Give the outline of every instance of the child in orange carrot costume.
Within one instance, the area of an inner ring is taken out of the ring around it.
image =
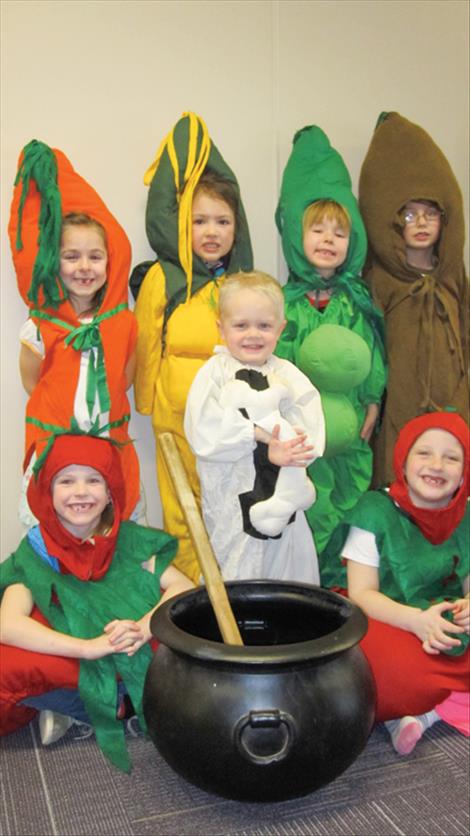
[[[98,195],[75,171],[63,153],[33,139],[24,149],[20,158],[11,210],[9,234],[20,294],[30,309],[29,318],[22,328],[20,366],[23,382],[30,397],[26,408],[25,489],[34,463],[42,454],[52,433],[71,431],[92,432],[121,442],[121,463],[126,481],[126,503],[123,516],[128,519],[139,500],[139,468],[137,456],[128,434],[130,411],[126,390],[132,383],[137,324],[127,305],[127,283],[131,254],[127,236]],[[27,512],[23,521],[29,522]]]

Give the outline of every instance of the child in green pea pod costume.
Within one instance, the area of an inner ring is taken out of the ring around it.
[[[316,460],[308,470],[317,491],[317,501],[306,513],[313,533],[320,561],[321,583],[326,586],[337,580],[337,568],[330,572],[331,561],[336,561],[342,545],[343,531],[338,524],[369,487],[372,471],[372,454],[368,443],[375,425],[386,380],[386,372],[382,333],[382,318],[360,276],[367,250],[366,232],[352,190],[350,176],[338,152],[332,148],[326,134],[318,126],[309,126],[295,133],[292,152],[284,171],[276,219],[289,272],[284,290],[287,325],[278,343],[276,354],[309,371],[308,341],[302,351],[305,339],[323,326],[340,326],[352,332],[367,345],[366,376],[351,373],[349,389],[347,380],[342,382],[337,422],[341,423],[341,408],[349,413],[349,443],[336,446],[329,432],[328,411],[325,395],[337,391],[334,381],[318,386],[323,397],[327,423],[327,455]],[[318,334],[322,352],[337,351],[337,341],[327,334]],[[357,423],[350,419],[353,411]]]

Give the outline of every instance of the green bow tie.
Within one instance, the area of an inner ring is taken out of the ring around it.
[[[128,308],[127,303],[122,303],[108,311],[96,316],[88,323],[83,323],[76,327],[39,309],[31,309],[31,315],[40,319],[47,320],[64,328],[70,332],[65,339],[65,344],[77,351],[91,351],[88,365],[86,389],[86,399],[89,415],[91,420],[97,398],[101,415],[110,411],[110,398],[104,359],[104,353],[99,325],[103,321]],[[96,352],[91,350],[96,348]]]

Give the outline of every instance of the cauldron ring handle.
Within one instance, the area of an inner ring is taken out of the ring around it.
[[[240,718],[235,728],[235,741],[240,754],[253,763],[265,765],[283,760],[289,753],[294,743],[296,735],[296,725],[294,719],[289,713],[273,709],[275,710],[252,711]],[[278,750],[267,755],[259,755],[249,749],[247,741],[243,739],[243,733],[249,727],[253,729],[260,728],[281,728],[281,723],[284,729],[285,737],[281,746]]]

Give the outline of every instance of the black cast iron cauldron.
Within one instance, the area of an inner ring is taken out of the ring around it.
[[[208,791],[238,800],[276,801],[304,795],[333,780],[351,764],[364,747],[373,725],[375,693],[372,674],[357,644],[367,630],[367,619],[360,609],[342,596],[307,584],[264,581],[227,582],[227,592],[245,643],[244,647],[223,644],[205,587],[186,592],[164,603],[151,618],[151,630],[160,645],[149,668],[144,689],[144,712],[151,738],[166,761],[187,780]]]

